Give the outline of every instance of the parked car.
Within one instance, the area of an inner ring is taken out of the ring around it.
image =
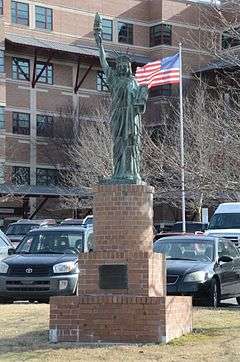
[[[80,219],[68,218],[64,220],[59,224],[61,225],[79,225],[87,227],[93,225],[93,215],[89,215],[84,218],[85,219]]]
[[[166,255],[167,267],[167,293],[170,295],[188,295],[193,296],[194,300],[199,300],[210,306],[217,307],[221,300],[236,297],[238,304],[240,304],[240,254],[238,250],[232,242],[224,239],[202,236],[173,236],[160,239],[154,243],[154,251],[158,253],[162,253]]]
[[[93,215],[90,215],[86,216],[83,220],[83,225],[86,226],[92,226],[93,224]]]
[[[72,224],[72,226],[77,225],[82,225],[83,223],[83,219],[76,219],[72,218],[69,218],[62,220],[60,224],[61,225],[67,225],[71,226]]]
[[[13,244],[11,242],[1,230],[0,231],[0,260],[4,259],[8,254],[8,250],[13,248]]]
[[[0,300],[2,303],[17,300],[24,300],[44,302],[48,301],[50,296],[61,295],[74,295],[77,291],[77,284],[79,271],[78,266],[78,254],[82,252],[87,252],[93,250],[92,237],[92,228],[87,228],[70,226],[46,228],[42,227],[31,231],[27,234],[17,248],[9,250],[9,254],[12,254],[0,262]]]
[[[26,219],[22,219],[10,224],[9,225],[6,231],[6,234],[11,241],[15,247],[21,242],[26,234],[31,230],[35,228],[37,228],[41,226],[55,225],[56,221],[53,219],[33,220]]]
[[[223,237],[234,242],[236,246],[240,248],[240,202],[234,202],[232,203],[223,203],[218,206],[215,212],[210,221],[208,228],[205,232],[206,235]]]
[[[188,235],[193,235],[192,233],[188,233],[176,232],[161,232],[155,235],[154,236],[153,242],[154,242],[162,238],[169,237],[169,236]]]
[[[186,232],[190,233],[194,233],[198,231],[202,231],[202,232],[206,230],[208,226],[208,224],[200,222],[192,221],[186,221]],[[182,222],[175,222],[172,227],[171,232],[182,232]]]

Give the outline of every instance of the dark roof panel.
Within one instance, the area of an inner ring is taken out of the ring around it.
[[[68,53],[83,55],[98,58],[99,53],[97,47],[89,47],[81,45],[76,45],[68,44],[63,42],[59,42],[31,37],[25,37],[14,34],[7,34],[6,37],[6,41],[15,44],[28,46],[59,51],[63,52]],[[141,64],[145,64],[151,60],[147,57],[139,54],[133,54],[132,57],[134,62]],[[114,51],[106,51],[108,58],[113,59],[115,58]]]

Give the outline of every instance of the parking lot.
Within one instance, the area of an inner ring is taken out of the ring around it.
[[[100,361],[153,361],[164,360],[164,362],[177,361],[191,361],[195,360],[202,361],[236,361],[240,359],[240,320],[239,316],[240,308],[235,304],[233,300],[228,300],[217,310],[205,308],[194,308],[193,318],[194,326],[193,333],[189,335],[173,341],[167,345],[161,345],[154,344],[150,345],[102,346],[100,348],[96,346],[82,346],[70,343],[52,344],[48,344],[48,326],[49,304],[42,304],[17,303],[10,305],[1,305],[0,312],[0,361]]]

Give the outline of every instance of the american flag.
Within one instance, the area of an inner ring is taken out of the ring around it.
[[[149,89],[153,87],[165,84],[176,84],[180,82],[180,69],[179,52],[176,55],[164,58],[160,60],[148,63],[142,67],[137,67],[135,77],[139,85],[147,85]]]

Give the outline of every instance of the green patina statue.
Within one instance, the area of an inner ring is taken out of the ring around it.
[[[140,168],[140,152],[141,120],[141,115],[145,112],[148,95],[148,89],[144,86],[139,86],[132,74],[130,59],[127,55],[119,55],[116,59],[116,68],[112,67],[108,64],[102,42],[102,20],[97,12],[95,19],[94,26],[94,33],[97,45],[99,49],[99,56],[101,65],[106,77],[106,82],[109,88],[112,100],[111,111],[111,126],[113,145],[113,167],[114,169],[111,181],[117,183],[126,182],[137,183],[141,183]]]

